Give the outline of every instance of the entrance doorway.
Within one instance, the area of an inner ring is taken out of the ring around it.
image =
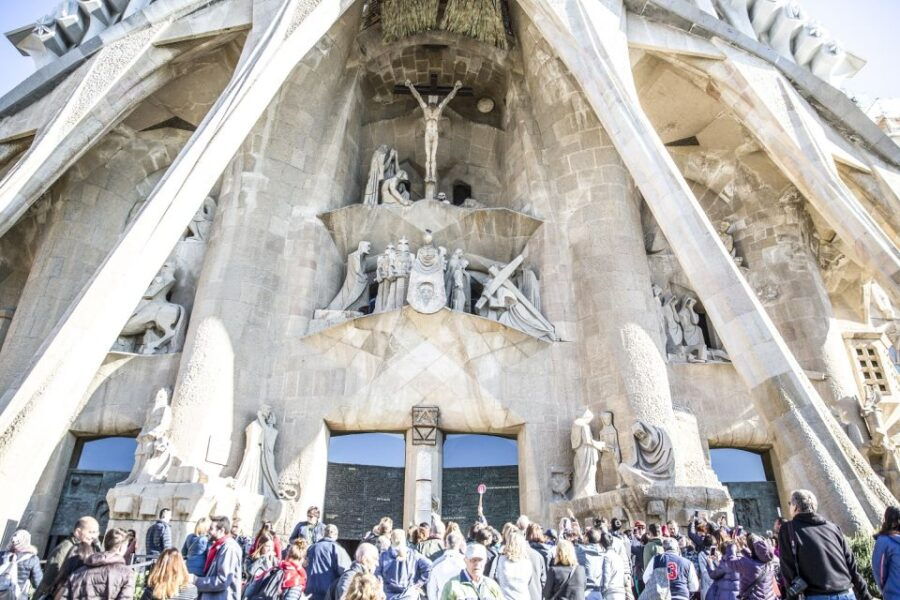
[[[776,518],[780,516],[778,491],[770,461],[768,452],[759,452],[736,448],[712,448],[710,452],[712,467],[719,479],[727,488],[734,502],[735,523],[752,532],[762,534],[771,529]]]
[[[446,434],[443,449],[442,504],[444,521],[456,521],[465,532],[476,520],[479,495],[476,488],[483,483],[486,489],[483,497],[484,514],[489,524],[498,529],[506,522],[514,522],[520,513],[519,498],[518,450],[516,439],[501,436],[472,434]]]
[[[51,529],[46,551],[55,547],[59,541],[71,534],[74,523],[82,516],[93,516],[99,523],[101,532],[105,530],[109,519],[109,508],[105,499],[108,490],[128,477],[134,463],[134,454],[136,447],[136,440],[132,437],[105,437],[101,438],[81,438],[77,439]]]
[[[402,433],[352,433],[347,434],[332,434],[329,443],[325,502],[323,514],[325,523],[337,525],[340,540],[351,555],[359,541],[386,515],[394,521],[395,527],[403,527],[405,441]]]

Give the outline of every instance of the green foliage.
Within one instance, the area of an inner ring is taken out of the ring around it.
[[[507,39],[499,0],[448,0],[441,24],[442,29],[458,33],[497,47],[505,49],[507,45]]]
[[[880,598],[881,594],[875,582],[872,567],[871,560],[874,544],[874,540],[871,535],[860,531],[848,540],[859,569],[867,583],[868,588],[871,595],[876,598]]]
[[[134,598],[138,599],[142,597],[146,583],[147,570],[143,569],[138,569],[136,573],[135,579],[135,583]]]

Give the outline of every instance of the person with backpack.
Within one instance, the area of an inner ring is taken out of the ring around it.
[[[0,555],[0,600],[27,600],[30,583],[32,589],[36,589],[40,586],[43,576],[36,548],[31,545],[31,535],[26,529],[19,529],[14,532],[8,547],[8,551]]]
[[[50,587],[57,583],[57,579],[61,569],[76,546],[83,542],[91,545],[96,553],[102,549],[98,543],[99,533],[99,524],[92,516],[83,516],[76,522],[71,536],[63,540],[50,552],[43,570],[43,578],[34,595],[37,599],[50,594]]]
[[[739,600],[776,600],[775,586],[774,555],[772,547],[761,537],[755,534],[750,534],[747,538],[747,553],[739,558],[737,566],[740,577],[740,588]]]
[[[212,543],[208,551],[204,571],[204,576],[195,578],[194,582],[200,594],[200,600],[238,600],[241,594],[242,580],[242,551],[240,547],[230,534],[231,526],[230,518],[223,516],[217,516],[212,518],[209,533]]]
[[[303,594],[307,583],[307,574],[303,564],[306,554],[306,539],[298,538],[287,550],[286,558],[257,576],[247,587],[244,591],[244,600],[299,600]]]
[[[201,517],[194,528],[194,532],[188,535],[183,544],[181,551],[186,563],[186,567],[189,573],[195,576],[203,576],[209,542],[208,534],[210,526],[210,519],[207,517]]]
[[[346,551],[337,543],[338,529],[336,525],[330,524],[325,527],[324,538],[310,546],[307,555],[307,565],[308,573],[307,594],[311,596],[313,600],[324,600],[330,587],[351,564],[350,558]]]
[[[671,538],[663,538],[662,543],[662,554],[651,557],[642,577],[645,587],[640,598],[652,600],[668,595],[673,600],[689,600],[691,594],[699,591],[699,582],[696,572],[692,563],[680,555],[677,542]]]
[[[58,572],[54,582],[52,582],[48,588],[46,599],[59,600],[63,589],[70,576],[84,565],[87,558],[96,552],[95,546],[86,542],[81,542],[74,547]],[[45,569],[43,584],[47,584],[47,577]],[[35,593],[34,600],[41,600]]]
[[[198,596],[198,589],[190,581],[191,577],[184,560],[179,552],[173,548],[168,548],[161,553],[151,569],[146,582],[141,600],[196,600]]]
[[[135,574],[131,568],[125,564],[124,557],[128,543],[128,532],[119,528],[114,528],[107,531],[103,542],[104,551],[93,554],[86,558],[83,565],[71,575],[63,588],[61,596],[62,600],[134,600]]]
[[[428,579],[432,565],[429,560],[407,544],[407,538],[405,532],[401,529],[394,529],[391,535],[391,547],[380,555],[375,575],[382,580],[387,600],[417,600],[423,589]]]
[[[578,564],[574,546],[569,540],[559,540],[555,548],[553,559],[547,573],[547,580],[543,590],[543,599],[548,600],[584,600],[586,579],[584,567]]]
[[[246,571],[249,580],[253,581],[280,562],[280,557],[276,555],[274,541],[272,538],[264,534],[257,541],[256,547],[254,551],[248,558],[249,565]]]
[[[885,511],[883,522],[879,531],[875,536],[875,543],[871,563],[875,581],[882,593],[884,600],[900,600],[900,509],[896,506],[888,506]]]

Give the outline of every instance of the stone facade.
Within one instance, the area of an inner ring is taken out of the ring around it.
[[[792,488],[808,487],[819,495],[823,512],[849,530],[868,529],[900,491],[895,364],[898,329],[900,149],[829,83],[838,75],[824,53],[817,63],[785,64],[770,24],[716,19],[692,2],[600,2],[505,1],[506,48],[438,29],[385,43],[376,17],[349,0],[201,1],[152,2],[54,58],[0,104],[0,404],[0,481],[17,482],[0,500],[0,519],[30,527],[40,542],[48,539],[75,437],[139,433],[149,473],[109,492],[112,521],[142,531],[155,507],[171,506],[178,535],[209,511],[275,521],[284,532],[314,503],[335,516],[348,509],[328,506],[330,432],[406,431],[407,449],[398,522],[420,520],[431,512],[456,513],[457,474],[442,467],[443,431],[515,436],[520,465],[501,487],[518,492],[496,519],[521,511],[544,522],[566,515],[687,520],[694,511],[731,514],[735,503],[708,464],[709,446],[770,450],[781,505]],[[438,101],[459,81],[458,92],[432,121],[408,92],[407,80]],[[434,407],[433,443],[422,443],[413,426],[420,407]],[[150,428],[144,420],[160,389],[172,390],[164,421]],[[373,154],[383,145],[397,156],[372,177]],[[400,293],[387,311],[375,305],[379,292]],[[436,290],[446,295],[447,305],[421,310]],[[344,288],[353,292],[348,306],[331,306]],[[573,430],[586,407],[598,418]],[[426,182],[426,166],[433,157],[438,180]],[[410,265],[390,253],[408,244]],[[426,282],[410,303],[405,285]]]

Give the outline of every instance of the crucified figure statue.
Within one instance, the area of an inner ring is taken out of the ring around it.
[[[433,188],[437,180],[436,171],[436,152],[438,144],[438,126],[440,117],[443,110],[449,102],[456,94],[462,86],[461,81],[456,82],[451,92],[438,104],[437,100],[438,96],[429,94],[427,104],[414,85],[408,79],[404,82],[422,110],[425,122],[425,154],[426,158],[425,171],[425,184],[431,183]]]

